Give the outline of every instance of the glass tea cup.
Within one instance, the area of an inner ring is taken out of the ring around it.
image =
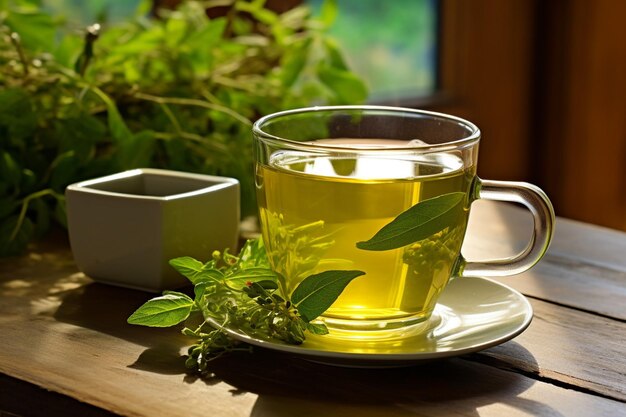
[[[440,295],[453,277],[491,277],[512,275],[526,271],[541,259],[548,247],[553,232],[554,214],[550,201],[538,187],[527,183],[483,180],[476,175],[480,131],[473,123],[454,116],[412,109],[377,106],[333,106],[296,109],[264,116],[254,124],[256,185],[261,230],[272,267],[285,277],[289,293],[307,276],[327,270],[361,270],[366,274],[353,280],[321,318],[333,333],[362,338],[384,336],[416,327],[430,318]],[[462,257],[461,250],[472,202],[478,199],[520,202],[531,211],[534,221],[533,235],[527,248],[515,257],[484,262],[469,262]],[[455,215],[441,215],[425,236],[393,249],[364,249],[356,244],[367,241],[399,215],[419,203],[430,202],[431,216],[438,217],[432,207],[447,210],[453,200],[457,203]]]

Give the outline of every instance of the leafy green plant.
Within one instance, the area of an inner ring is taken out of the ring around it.
[[[64,189],[69,183],[137,167],[155,167],[237,177],[242,184],[243,213],[251,213],[255,208],[252,169],[251,123],[260,116],[283,109],[318,104],[358,103],[365,100],[367,92],[362,81],[349,70],[334,42],[324,34],[336,13],[335,1],[328,1],[319,17],[312,17],[307,7],[299,7],[279,15],[264,7],[264,1],[227,0],[203,2],[184,1],[177,10],[163,10],[158,17],[148,15],[149,2],[142,3],[135,17],[126,23],[110,26],[94,24],[79,34],[64,27],[60,18],[46,14],[31,0],[0,0],[0,256],[19,253],[32,238],[43,235],[53,220],[65,225]],[[207,18],[207,7],[228,6],[224,17]]]
[[[153,327],[168,327],[176,325],[189,319],[192,323],[199,312],[201,316],[200,324],[191,328],[186,326],[182,333],[195,339],[196,343],[189,348],[186,366],[202,373],[206,370],[209,362],[225,353],[238,349],[237,344],[229,338],[223,328],[234,328],[254,337],[292,344],[301,344],[304,340],[306,331],[316,334],[328,334],[325,324],[313,321],[329,307],[351,281],[365,273],[354,270],[331,270],[308,276],[295,289],[292,293],[288,292],[285,277],[272,271],[262,240],[248,240],[238,256],[226,252],[213,252],[213,259],[206,263],[187,257],[173,259],[169,263],[194,285],[194,299],[180,292],[166,291],[162,296],[151,299],[143,305],[128,318],[128,323]],[[218,327],[211,327],[211,322],[218,323]]]

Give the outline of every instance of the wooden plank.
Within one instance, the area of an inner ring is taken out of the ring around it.
[[[470,3],[456,0],[445,0],[441,2],[440,38],[440,90],[450,98],[450,102],[430,104],[429,109],[458,115],[474,122],[481,130],[482,134],[478,168],[479,174],[492,179],[526,180],[531,176],[532,156],[528,141],[532,134],[532,91],[529,87],[533,80],[533,20],[538,6],[533,2],[523,1],[474,0]]]
[[[117,415],[88,404],[82,403],[74,399],[16,379],[0,374],[0,417],[66,417],[69,415],[84,417],[114,417]]]
[[[626,13],[626,2],[609,0],[573,0],[545,2],[540,9],[546,17],[544,22],[545,31],[540,47],[544,60],[540,62],[538,91],[545,92],[537,103],[540,120],[536,133],[536,153],[544,158],[539,177],[545,179],[548,190],[554,197],[561,215],[626,230],[626,199],[623,192],[626,181],[624,165],[626,161],[626,124],[623,119],[626,103],[626,44],[622,41],[626,36],[626,28],[622,18]]]
[[[498,281],[515,287],[520,291],[528,295],[565,305],[590,311],[621,320],[626,320],[626,272],[616,271],[612,269],[600,267],[576,260],[548,255],[544,262],[531,271],[521,276],[519,280],[515,277],[502,278]]]
[[[75,269],[67,249],[59,248],[0,263],[0,332],[4,341],[0,353],[0,372],[10,376],[118,414],[130,416],[227,415],[321,415],[336,416],[353,413],[365,416],[454,415],[462,416],[519,415],[618,415],[624,406],[622,402],[566,388],[589,389],[621,399],[623,386],[610,371],[623,365],[623,340],[614,335],[624,334],[623,327],[607,328],[615,321],[555,306],[536,305],[538,313],[532,327],[515,341],[521,348],[511,351],[511,343],[503,352],[492,350],[487,354],[509,363],[515,358],[515,365],[503,370],[491,365],[458,359],[399,369],[349,369],[319,365],[275,353],[259,351],[252,355],[235,355],[214,364],[212,377],[202,381],[185,374],[181,357],[187,342],[175,329],[150,329],[126,325],[125,318],[150,295],[141,292],[92,283]],[[550,376],[558,385],[532,379],[534,366],[539,377]],[[605,340],[609,333],[615,342],[596,347],[597,340]],[[587,336],[581,335],[581,329],[588,329]],[[587,355],[587,362],[575,363]]]
[[[132,416],[196,416],[217,415],[240,416],[258,415],[289,416],[295,415],[314,416],[318,415],[341,416],[351,413],[364,416],[475,416],[479,409],[481,416],[519,415],[616,416],[623,407],[623,403],[536,381],[520,374],[458,359],[405,368],[376,370],[340,368],[315,364],[271,352],[235,355],[215,363],[212,369],[214,375],[205,381],[184,375],[178,352],[171,346],[147,347],[95,331],[63,323],[52,326],[44,320],[31,321],[31,331],[20,332],[2,325],[2,332],[13,340],[24,340],[25,335],[34,343],[24,344],[0,356],[0,371],[121,415]],[[149,346],[156,341],[148,335],[143,342]],[[166,344],[170,334],[156,340]],[[33,331],[43,336],[33,338]]]
[[[472,356],[482,362],[522,372],[526,375],[533,375],[563,385],[575,386],[587,391],[626,402],[626,323],[563,307],[537,300],[531,300],[534,310],[534,318],[529,328],[514,340]],[[481,360],[484,356],[498,360],[500,363]]]
[[[517,276],[497,279],[530,296],[577,308],[595,312],[622,320],[626,320],[626,233],[564,219],[558,218],[553,242],[545,258],[536,266],[528,272]],[[471,217],[463,252],[468,259],[484,259],[494,257],[507,257],[519,252],[528,242],[532,228],[531,216],[522,209],[506,204],[483,201],[477,201],[472,209]]]

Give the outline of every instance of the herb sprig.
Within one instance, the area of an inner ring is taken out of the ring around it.
[[[326,325],[313,321],[332,304],[351,281],[365,272],[354,270],[331,270],[307,276],[290,295],[286,289],[285,277],[271,270],[262,239],[247,241],[239,255],[235,256],[226,251],[213,253],[212,260],[206,263],[187,257],[173,259],[169,263],[194,285],[194,299],[181,292],[167,291],[161,296],[151,299],[134,312],[128,319],[128,323],[153,327],[171,327],[187,320],[197,312],[203,317],[201,323],[193,328],[185,327],[182,333],[196,339],[196,343],[189,348],[186,366],[204,373],[209,362],[225,353],[239,348],[222,329],[232,327],[254,337],[292,344],[300,344],[305,340],[305,332],[324,335],[328,333]],[[210,321],[220,323],[220,328],[210,327]]]

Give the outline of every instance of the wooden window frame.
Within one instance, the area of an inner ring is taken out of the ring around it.
[[[533,116],[531,103],[533,99],[533,55],[535,3],[527,0],[506,1],[494,0],[440,0],[439,27],[439,91],[430,102],[423,102],[423,107],[464,117],[478,125],[482,133],[478,175],[486,178],[506,180],[532,180],[533,165],[529,140],[532,135]]]

